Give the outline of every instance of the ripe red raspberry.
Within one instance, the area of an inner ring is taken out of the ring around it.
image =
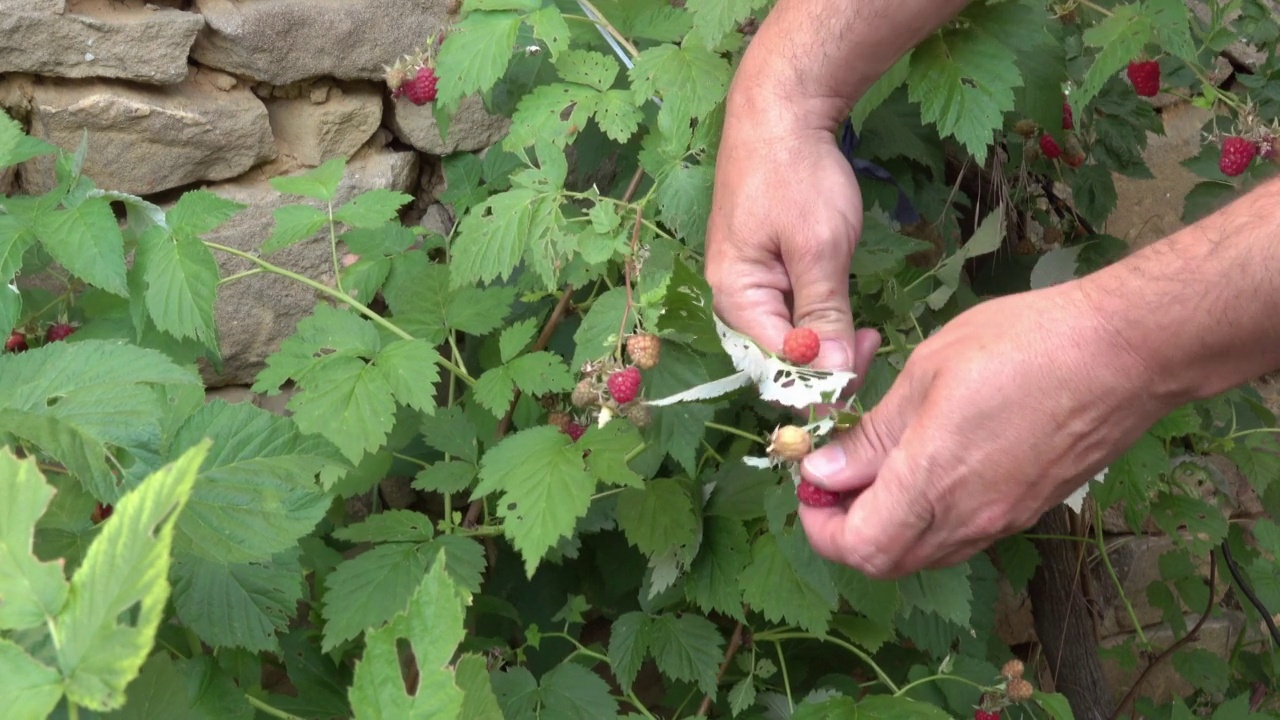
[[[586,428],[579,423],[570,421],[566,426],[563,431],[570,436],[573,442],[577,442],[585,432]]]
[[[433,68],[425,66],[418,69],[415,75],[406,82],[401,88],[401,92],[413,103],[420,106],[435,100],[437,96],[437,87],[438,79]]]
[[[1070,130],[1074,128],[1074,121],[1073,112],[1068,102],[1064,101],[1062,105],[1063,119],[1063,130]]]
[[[1086,157],[1081,153],[1077,153],[1064,156],[1064,161],[1070,166],[1074,168],[1080,167],[1083,163]]]
[[[974,720],[1000,720],[1000,715],[999,711],[979,709],[975,709]]]
[[[1236,136],[1230,136],[1223,141],[1219,163],[1219,167],[1222,173],[1230,177],[1235,177],[1246,171],[1257,155],[1258,149],[1256,144],[1242,137]]]
[[[65,323],[57,323],[50,326],[46,332],[46,342],[56,342],[64,340],[75,332],[77,328]]]
[[[840,494],[819,487],[805,480],[801,480],[796,489],[796,496],[803,505],[814,507],[829,507],[839,504],[841,498]]]
[[[622,404],[630,402],[637,396],[641,383],[641,374],[639,369],[633,365],[610,374],[607,382],[607,386],[612,397],[617,403]]]
[[[25,334],[17,330],[13,330],[4,343],[4,351],[14,353],[20,353],[29,349]]]
[[[650,334],[634,334],[627,339],[626,348],[628,356],[637,367],[644,369],[651,369],[657,365],[660,355],[660,340],[657,336]]]
[[[1158,62],[1151,60],[1144,61],[1131,61],[1127,67],[1127,76],[1132,84],[1137,95],[1147,97],[1152,97],[1158,94],[1161,86],[1161,70]]]
[[[820,341],[815,331],[806,327],[799,327],[793,329],[786,334],[783,344],[783,357],[790,363],[801,366],[808,365],[818,356],[820,349]]]
[[[105,504],[96,501],[94,509],[91,513],[91,520],[95,525],[99,524],[110,517],[113,512],[113,505]]]
[[[1055,159],[1062,155],[1062,149],[1057,143],[1051,135],[1045,134],[1039,138],[1039,145],[1044,155],[1050,159]]]

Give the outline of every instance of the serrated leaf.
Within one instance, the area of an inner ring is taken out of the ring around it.
[[[375,358],[375,365],[382,373],[396,400],[405,405],[428,414],[432,413],[436,406],[436,384],[440,379],[439,362],[440,356],[434,347],[422,340],[401,340],[392,342],[381,349]]]
[[[665,614],[652,619],[649,628],[649,645],[652,656],[663,675],[677,681],[686,681],[694,683],[705,693],[714,693],[717,683],[716,676],[723,652],[724,639],[710,619],[694,614],[675,615]]]
[[[604,483],[623,486],[640,487],[644,480],[629,465],[627,459],[630,453],[642,445],[642,440],[636,427],[628,422],[615,421],[600,427],[594,425],[588,428],[577,444],[587,453],[586,462],[587,469],[595,478]]]
[[[327,652],[369,628],[376,627],[404,609],[427,569],[428,557],[426,545],[417,543],[390,543],[377,546],[342,563],[325,578],[326,602],[322,610],[325,620],[321,650]]]
[[[633,611],[622,614],[612,625],[607,652],[615,676],[624,692],[629,692],[648,653],[651,618],[643,612]]]
[[[600,95],[595,101],[594,118],[605,135],[617,143],[627,143],[637,131],[644,116],[641,108],[636,105],[629,91],[618,89],[611,89]]]
[[[259,372],[252,387],[253,391],[271,395],[278,394],[282,385],[290,379],[300,382],[313,370],[334,359],[353,356],[371,358],[378,350],[381,343],[376,327],[370,322],[354,313],[322,303],[316,306],[312,314],[298,322],[294,332],[281,343],[279,349],[266,358],[266,367]]]
[[[620,68],[618,61],[612,56],[590,50],[572,49],[563,53],[553,61],[560,77],[567,82],[588,86],[603,93],[611,88],[617,78]]]
[[[303,432],[318,434],[332,442],[350,462],[358,462],[364,454],[380,449],[394,423],[395,403],[392,388],[383,372],[359,358],[347,356],[335,358],[316,367],[299,381],[300,391],[291,398],[287,406],[293,413],[293,419]]]
[[[60,563],[56,561],[42,562],[33,554],[33,537],[38,522],[49,508],[55,491],[42,477],[34,458],[17,459],[8,447],[0,450],[0,486],[4,487],[4,503],[0,510],[0,629],[18,630],[40,626],[56,615],[66,601],[68,588]]]
[[[277,208],[273,213],[275,222],[271,236],[263,244],[261,248],[262,255],[270,254],[312,237],[323,228],[328,221],[328,216],[320,210],[309,205],[289,204]]]
[[[158,652],[150,657],[144,665],[139,676],[129,687],[128,702],[121,710],[111,715],[111,720],[151,720],[155,718],[181,718],[185,720],[252,720],[256,714],[246,695],[236,684],[230,673],[215,665],[215,660],[209,656],[172,660],[166,652]]]
[[[1118,199],[1117,192],[1112,174],[1108,169],[1100,165],[1090,164],[1076,169],[1070,176],[1070,184],[1077,211],[1090,223],[1101,226],[1114,210]]]
[[[1190,63],[1198,63],[1200,59],[1197,55],[1195,45],[1189,26],[1190,12],[1186,3],[1179,0],[1144,0],[1141,4],[1141,12],[1150,22],[1163,51]]]
[[[464,96],[489,90],[504,74],[509,64],[522,20],[521,15],[507,11],[477,11],[468,14],[464,19],[452,26],[439,51],[436,64],[439,75],[439,88],[437,101],[448,107],[455,107]]]
[[[626,313],[626,323],[624,327],[624,314],[627,302],[625,288],[614,288],[597,296],[574,334],[575,353],[571,363],[572,367],[579,368],[585,363],[602,355],[605,348],[609,347],[611,338],[615,342],[620,329],[624,334],[632,332],[635,322],[635,313]]]
[[[1001,570],[1008,580],[1013,591],[1020,592],[1026,588],[1041,560],[1038,550],[1032,541],[1020,534],[1004,538],[996,542],[994,546]]]
[[[659,126],[663,128],[687,127],[689,120],[705,118],[724,98],[731,74],[730,66],[725,59],[703,46],[686,41],[681,45],[665,43],[648,48],[639,54],[628,74],[632,87],[633,102],[642,106],[651,96],[658,95],[664,101],[659,113]]]
[[[867,117],[877,108],[907,80],[909,73],[911,58],[911,50],[901,57],[866,90],[860,97],[850,113],[850,120],[855,131],[860,132]]]
[[[536,87],[521,99],[512,118],[511,127],[503,143],[508,150],[517,151],[533,145],[542,140],[547,140],[561,147],[570,142],[585,125],[595,108],[595,101],[600,95],[599,91],[583,85],[567,83],[553,83]]]
[[[427,445],[447,454],[463,459],[474,465],[478,460],[477,430],[468,416],[457,405],[439,409],[434,415],[422,418],[421,433],[424,441]]]
[[[478,475],[478,470],[475,465],[470,462],[455,460],[434,463],[420,471],[416,476],[411,486],[415,489],[429,492],[444,493],[456,493],[465,490]]]
[[[507,366],[512,379],[523,392],[535,396],[567,391],[574,387],[575,381],[564,361],[557,355],[548,351],[539,351],[519,356]]]
[[[1261,435],[1256,434],[1246,436],[1228,450],[1227,454],[1249,481],[1254,490],[1260,495],[1264,494],[1276,478],[1280,476],[1280,458],[1272,441]]]
[[[767,0],[688,0],[684,8],[693,15],[692,27],[688,37],[696,39],[709,50],[715,50],[738,25],[755,11],[767,4]]]
[[[486,658],[468,652],[460,657],[455,668],[455,682],[464,695],[463,705],[457,720],[503,720],[502,712],[494,693],[489,677]]]
[[[417,583],[406,610],[382,628],[368,633],[363,655],[356,665],[350,691],[350,699],[355,719],[372,718],[391,720],[431,720],[456,717],[463,708],[463,695],[447,666],[465,635],[463,623],[466,604],[442,564],[438,564]],[[398,645],[404,639],[412,650],[418,676],[412,692],[405,685]]]
[[[173,599],[178,618],[207,644],[220,648],[240,647],[252,652],[279,652],[278,633],[283,633],[296,613],[296,606],[303,596],[303,572],[296,550],[288,550],[266,561],[227,564],[193,555],[177,558],[173,570]]]
[[[128,297],[124,256],[123,238],[119,225],[108,201],[102,198],[90,198],[71,209],[55,209],[41,214],[36,218],[35,231],[42,245],[51,257],[73,274],[93,285],[113,294]]]
[[[1022,81],[1014,53],[999,40],[986,34],[975,26],[938,33],[917,46],[912,54],[908,79],[908,97],[919,104],[922,118],[936,125],[940,135],[955,137],[980,164],[985,161],[994,130],[1001,125],[1003,114],[1014,107],[1014,90]]]
[[[174,527],[189,497],[200,466],[212,445],[206,439],[151,476],[115,504],[112,517],[106,522],[72,578],[67,602],[51,625],[60,641],[56,648],[57,662],[63,676],[68,700],[101,713],[124,705],[126,687],[137,675],[151,648],[169,596],[168,574]],[[120,623],[122,614],[136,607],[136,612],[127,624]]]
[[[524,256],[527,248],[545,236],[551,228],[547,210],[558,210],[556,199],[527,188],[515,188],[492,196],[461,219],[454,242],[451,266],[451,285],[456,288],[471,283],[487,283],[499,278],[507,280]]]
[[[244,204],[223,198],[208,190],[201,189],[185,192],[165,215],[170,231],[176,234],[202,235],[220,226],[232,217],[248,207]]]
[[[60,151],[56,146],[28,135],[23,131],[21,125],[3,110],[0,110],[0,170],[21,164],[32,158],[43,155],[51,155]]]
[[[742,589],[740,585],[739,576],[750,560],[749,539],[742,522],[721,517],[709,517],[704,520],[704,536],[697,555],[690,566],[685,585],[687,598],[705,613],[719,612],[742,620]]]
[[[677,235],[694,247],[700,247],[705,239],[705,230],[711,206],[713,171],[709,166],[682,163],[666,177],[657,190],[660,215],[663,221],[674,229]]]
[[[643,488],[629,488],[622,493],[619,499],[617,514],[618,525],[632,545],[648,556],[660,555],[675,547],[684,548],[695,544],[697,527],[694,502],[682,485],[674,479],[658,478],[645,484]]]
[[[1140,7],[1138,3],[1116,5],[1110,14],[1083,32],[1083,39],[1086,45],[1099,49],[1083,80],[1071,97],[1073,107],[1082,108],[1097,95],[1105,83],[1139,54],[1152,37],[1151,19]]]
[[[478,378],[471,392],[476,402],[496,417],[503,417],[515,396],[515,384],[508,366],[504,365],[488,369]]]
[[[743,600],[770,622],[784,622],[798,625],[811,632],[820,632],[825,629],[830,619],[833,608],[821,590],[812,586],[796,572],[790,561],[781,550],[775,535],[767,534],[756,539],[752,546],[751,561],[742,572],[739,579],[743,588]]]
[[[543,717],[570,720],[598,720],[602,718],[612,718],[618,716],[618,704],[611,694],[609,686],[600,676],[579,664],[567,662],[555,667],[541,678],[538,692]]]
[[[57,670],[41,663],[32,657],[19,646],[6,638],[0,638],[0,693],[5,699],[6,713],[15,718],[45,718],[50,716],[62,697],[62,679]]]
[[[553,59],[558,57],[568,49],[571,31],[564,16],[558,7],[553,4],[544,6],[526,16],[525,21],[531,28],[534,36],[546,44]]]
[[[421,513],[405,509],[391,509],[371,515],[363,521],[334,530],[332,534],[334,538],[350,542],[429,542],[434,536],[434,526],[431,519]]]
[[[402,253],[409,249],[419,237],[415,230],[395,221],[369,227],[351,228],[342,233],[339,238],[351,252],[363,256],[390,256]]]
[[[330,202],[336,194],[346,168],[346,158],[336,156],[317,167],[295,175],[273,177],[269,181],[270,185],[280,193],[288,195],[299,195],[323,202]]]
[[[535,334],[538,330],[538,319],[531,317],[510,326],[503,330],[499,337],[499,350],[502,363],[509,363],[532,342]]]
[[[905,607],[933,613],[962,627],[967,627],[971,618],[972,588],[969,577],[970,569],[967,562],[936,570],[923,570],[899,580],[898,587]]]
[[[154,226],[139,236],[136,260],[145,268],[144,276],[147,287],[145,297],[146,307],[157,328],[178,338],[192,338],[208,346],[217,346],[217,330],[214,318],[214,309],[219,277],[218,264],[209,248],[193,234],[170,234]]]
[[[475,498],[501,491],[502,496],[497,503],[497,513],[503,520],[504,532],[524,559],[527,574],[530,578],[546,553],[562,538],[570,536],[578,519],[586,513],[597,482],[584,468],[580,450],[555,426],[538,426],[508,436],[486,453],[481,462],[480,481],[474,491]]]
[[[385,188],[375,188],[361,193],[334,210],[334,219],[355,228],[378,228],[397,218],[400,209],[413,200],[412,196],[402,192]]]
[[[293,546],[298,538],[311,531],[324,514],[331,500],[315,483],[315,474],[335,459],[336,451],[325,442],[302,436],[292,421],[246,403],[231,404],[216,399],[193,414],[175,434],[171,447],[178,452],[210,437],[215,443],[200,471],[200,480],[178,525],[178,546],[186,551],[220,563],[263,561]]]

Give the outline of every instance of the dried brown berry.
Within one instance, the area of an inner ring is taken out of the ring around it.
[[[563,412],[552,412],[548,414],[547,420],[548,424],[556,427],[563,431],[565,431],[568,426],[572,421],[572,417],[568,414]]]
[[[637,427],[642,428],[646,427],[651,421],[651,412],[649,406],[641,402],[637,402],[628,405],[622,408],[621,414]]]
[[[584,408],[592,406],[599,402],[599,393],[590,379],[584,379],[577,384],[572,392],[571,399],[572,403],[575,407]]]

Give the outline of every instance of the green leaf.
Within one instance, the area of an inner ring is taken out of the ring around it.
[[[409,543],[382,544],[340,564],[325,580],[326,600],[322,613],[325,619],[321,649],[326,653],[369,628],[375,627],[402,611],[421,581],[429,563],[425,544]]]
[[[571,31],[563,14],[555,5],[551,4],[540,8],[526,16],[525,21],[531,27],[534,37],[544,42],[550,51],[553,59],[562,55],[568,48]]]
[[[504,415],[515,396],[515,386],[510,370],[507,366],[498,366],[486,370],[477,380],[472,392],[475,401],[495,416],[500,418]]]
[[[316,367],[299,381],[300,391],[291,398],[287,406],[293,413],[293,419],[303,432],[317,434],[329,440],[352,462],[358,462],[364,454],[378,450],[383,444],[394,423],[395,403],[392,388],[384,372],[360,359],[348,356],[334,358]]]
[[[403,192],[382,188],[377,188],[362,192],[334,211],[334,219],[353,227],[370,229],[377,228],[397,219],[400,208],[413,201],[413,197]]]
[[[444,342],[448,329],[479,336],[488,334],[503,325],[515,296],[514,288],[505,287],[478,288],[471,286],[452,288],[450,266],[429,263],[422,254],[396,258],[384,293],[394,314],[394,320],[402,329],[430,343]]]
[[[1189,25],[1190,12],[1185,2],[1178,0],[1144,0],[1141,4],[1141,13],[1149,20],[1163,51],[1189,63],[1199,63],[1200,59],[1197,55],[1196,48]]]
[[[429,542],[434,536],[434,527],[429,517],[418,512],[405,509],[391,509],[371,515],[361,522],[335,529],[332,534],[335,539],[351,542]]]
[[[454,718],[462,711],[463,695],[447,666],[465,635],[463,623],[466,603],[449,577],[443,564],[437,564],[417,585],[407,609],[382,628],[368,633],[363,655],[355,668],[350,696],[355,719],[375,718],[388,720]],[[401,640],[408,641],[419,674],[412,693],[405,685],[398,645]]]
[[[642,106],[651,96],[658,95],[664,100],[658,116],[659,127],[664,128],[687,127],[689,120],[705,118],[724,98],[731,74],[730,66],[725,59],[700,44],[695,44],[687,39],[680,45],[665,43],[648,48],[640,53],[628,73],[632,86],[633,102]]]
[[[1020,592],[1026,588],[1041,560],[1039,553],[1034,543],[1023,535],[1019,534],[1006,537],[996,542],[994,546],[1000,567],[1014,592]]]
[[[324,227],[328,221],[328,216],[320,210],[309,205],[292,204],[279,207],[273,213],[275,224],[271,235],[262,245],[261,254],[270,254],[312,237]]]
[[[542,717],[569,720],[595,720],[618,717],[618,706],[610,691],[608,684],[597,674],[579,664],[566,662],[555,667],[541,678],[538,694],[541,705]]]
[[[418,239],[418,235],[413,228],[407,227],[396,220],[371,227],[360,227],[349,229],[342,233],[339,238],[351,252],[363,256],[391,256],[406,252]]]
[[[223,198],[208,190],[201,189],[184,192],[165,216],[171,233],[195,236],[203,235],[220,226],[232,217],[249,206]]]
[[[300,321],[292,334],[283,341],[278,350],[267,357],[265,368],[259,372],[252,389],[256,392],[272,395],[280,393],[280,387],[289,379],[301,381],[317,368],[337,358],[357,357],[372,358],[377,352],[381,343],[377,329],[372,323],[352,312],[321,303],[317,305],[312,315]]]
[[[55,652],[69,701],[93,710],[106,711],[123,706],[125,688],[137,675],[151,648],[169,596],[168,574],[174,527],[189,497],[200,466],[212,445],[205,439],[120,499],[72,578],[67,602],[51,625],[60,640]],[[136,613],[122,625],[122,614],[136,607]]]
[[[644,117],[642,109],[636,106],[629,90],[611,89],[600,95],[595,102],[594,118],[607,137],[618,143],[626,143],[637,131]]]
[[[474,498],[500,491],[503,495],[497,503],[497,513],[503,520],[504,532],[525,560],[526,574],[531,577],[542,559],[559,540],[572,534],[577,519],[585,515],[597,482],[583,467],[581,452],[557,427],[537,426],[508,436],[486,453],[481,462],[480,480],[474,492]]]
[[[1102,226],[1115,208],[1118,197],[1112,174],[1107,168],[1096,164],[1088,164],[1080,167],[1070,174],[1070,184],[1077,211],[1094,226]]]
[[[985,161],[994,130],[1001,125],[1003,115],[1015,106],[1014,88],[1021,85],[1022,78],[1017,66],[1015,54],[998,39],[987,34],[978,26],[969,26],[937,33],[916,47],[912,54],[908,79],[908,97],[919,104],[922,118],[936,125],[940,135],[955,137],[980,164]]]
[[[566,83],[553,83],[536,87],[521,99],[513,116],[510,130],[503,142],[504,147],[514,152],[533,145],[542,140],[546,140],[560,147],[571,141],[586,124],[593,111],[600,92],[592,88],[581,85]]]
[[[640,434],[633,424],[617,421],[606,424],[603,428],[593,425],[588,428],[577,444],[582,447],[587,456],[586,465],[589,472],[598,480],[604,483],[634,487],[640,487],[644,479],[630,467],[627,459],[628,455],[643,443]]]
[[[511,378],[522,391],[530,395],[538,396],[571,390],[575,383],[575,378],[563,360],[557,355],[548,351],[539,351],[520,356],[507,365]]]
[[[648,482],[642,489],[630,488],[624,491],[619,499],[617,514],[618,525],[632,545],[648,556],[661,555],[674,547],[683,549],[693,545],[697,539],[695,535],[698,527],[695,516],[697,512],[692,499],[681,483],[669,478],[659,478]]]
[[[1059,693],[1046,693],[1036,689],[1033,699],[1047,712],[1052,720],[1074,720],[1074,715],[1066,696]]]
[[[66,600],[68,588],[60,563],[56,561],[42,562],[33,554],[33,537],[38,522],[49,508],[55,491],[41,476],[34,458],[17,459],[8,447],[0,450],[0,486],[4,486],[4,504],[0,512],[0,629],[18,630],[40,626],[57,614]]]
[[[708,221],[711,205],[713,170],[711,166],[683,163],[670,173],[658,187],[657,196],[661,220],[675,230],[677,236],[684,239],[693,247],[700,247],[705,240],[705,227]]]
[[[1176,537],[1194,552],[1207,552],[1227,537],[1228,520],[1216,506],[1198,497],[1189,497],[1165,492],[1160,494],[1151,506],[1150,516],[1159,528],[1172,537]]]
[[[50,155],[59,152],[57,147],[44,141],[27,135],[22,129],[21,125],[4,111],[0,109],[0,170],[22,164],[28,160],[43,155]]]
[[[575,353],[571,362],[571,367],[580,367],[585,363],[602,355],[617,337],[620,329],[625,334],[631,332],[634,326],[635,313],[626,313],[626,325],[624,326],[624,314],[627,301],[625,288],[614,288],[598,295],[574,334]]]
[[[88,198],[73,208],[50,210],[37,216],[35,230],[41,244],[52,258],[72,273],[99,288],[122,297],[128,297],[122,233],[109,202],[102,198]]]
[[[1142,49],[1152,38],[1151,19],[1138,3],[1116,5],[1110,14],[1084,31],[1083,40],[1087,46],[1100,48],[1077,90],[1070,95],[1073,108],[1082,108],[1097,95],[1105,83],[1141,53]]]
[[[201,468],[199,481],[178,527],[178,545],[182,550],[219,563],[262,562],[295,545],[298,539],[312,530],[324,514],[332,500],[317,487],[315,474],[336,459],[336,451],[324,441],[303,436],[292,421],[246,403],[231,404],[216,399],[195,412],[175,434],[171,447],[177,453],[210,437],[216,444]]]
[[[192,338],[208,346],[217,346],[217,331],[214,318],[214,308],[219,278],[218,264],[209,248],[193,234],[168,234],[156,225],[139,236],[136,260],[145,268],[144,276],[147,287],[145,297],[147,309],[157,328],[178,338]]]
[[[463,705],[457,720],[502,720],[502,712],[494,693],[489,677],[486,660],[483,656],[468,653],[461,656],[455,666],[455,682],[464,695]]]
[[[10,640],[0,637],[0,693],[4,698],[6,713],[15,718],[46,718],[52,713],[62,697],[62,679],[58,671],[39,662]]]
[[[767,4],[767,0],[688,0],[685,6],[686,10],[693,15],[692,27],[689,33],[689,38],[699,40],[707,50],[716,50],[728,35],[737,29],[739,24],[754,12]]]
[[[442,452],[465,460],[474,465],[478,460],[477,430],[468,416],[458,406],[442,407],[433,415],[422,418],[421,427],[421,434],[426,444]]]
[[[1193,647],[1176,651],[1172,658],[1172,665],[1179,675],[1197,689],[1213,695],[1221,695],[1228,690],[1233,670],[1227,661],[1214,652],[1205,648]]]
[[[905,697],[881,695],[868,695],[859,700],[854,711],[858,720],[888,720],[908,717],[920,720],[947,720],[952,717],[940,707]],[[803,720],[798,714],[793,716],[793,720]],[[842,714],[828,717],[842,717]]]
[[[524,256],[527,248],[544,239],[553,227],[553,215],[559,212],[557,199],[526,188],[516,188],[491,196],[460,221],[454,242],[451,266],[451,283],[454,288],[473,283],[489,283],[496,279],[508,279]]]
[[[281,553],[267,561],[227,564],[193,555],[186,555],[175,560],[173,571],[173,597],[175,610],[182,623],[196,632],[204,642],[216,648],[240,647],[252,652],[280,652],[277,634],[283,633],[296,612],[297,603],[303,598],[303,572],[296,548]]]
[[[143,666],[140,675],[129,687],[128,702],[120,711],[111,715],[111,720],[151,720],[155,718],[182,718],[186,720],[252,720],[256,714],[246,695],[236,684],[231,674],[216,665],[213,657],[203,656],[173,660],[163,651],[152,655]]]
[[[743,590],[743,600],[770,622],[784,622],[801,626],[810,632],[822,632],[830,620],[833,605],[821,590],[802,577],[780,547],[778,539],[772,534],[766,534],[756,539],[752,546],[750,562],[739,577]]]
[[[1260,495],[1265,493],[1275,478],[1280,477],[1280,455],[1277,455],[1274,441],[1260,434],[1254,434],[1243,437],[1227,451],[1227,456],[1233,461],[1248,480],[1255,491]]]
[[[600,52],[578,49],[572,49],[563,53],[553,61],[560,78],[568,82],[588,86],[602,93],[611,88],[617,78],[620,68],[618,61],[613,57]]]
[[[436,406],[436,385],[440,379],[438,364],[440,356],[436,349],[422,339],[394,341],[382,348],[375,358],[375,365],[382,373],[396,400],[405,405],[425,413],[432,413]]]
[[[967,562],[936,570],[923,570],[899,580],[898,585],[904,605],[926,612],[931,612],[962,627],[968,627],[971,615],[972,589],[969,578],[970,568]]]
[[[693,614],[675,615],[665,614],[652,619],[649,628],[649,647],[659,670],[665,676],[677,681],[686,681],[694,683],[705,693],[714,693],[717,684],[716,675],[723,653],[724,639],[711,621],[704,617]]]
[[[428,492],[445,493],[456,493],[467,489],[478,474],[478,468],[471,462],[454,460],[434,463],[425,468],[416,475],[412,485],[414,489]]]
[[[651,618],[643,612],[633,611],[623,614],[612,624],[607,653],[616,678],[624,692],[629,692],[649,651]]]
[[[499,337],[499,344],[500,356],[502,363],[509,363],[530,344],[538,330],[538,319],[531,317],[509,326],[503,330]]]
[[[438,102],[450,108],[456,107],[462,98],[473,93],[488,91],[503,76],[510,62],[522,19],[518,13],[503,11],[478,11],[470,13],[458,23],[451,27],[438,53],[436,66],[439,77]]]
[[[704,534],[698,553],[690,566],[685,585],[687,598],[705,613],[718,612],[742,620],[742,592],[739,577],[750,560],[749,539],[742,522],[721,517],[709,517],[705,519]]]
[[[274,189],[283,194],[290,195],[299,195],[323,202],[329,202],[334,199],[346,168],[346,158],[335,157],[317,167],[296,175],[273,177],[269,182]]]
[[[909,74],[911,58],[911,50],[901,57],[863,93],[853,108],[850,117],[854,130],[860,133],[867,117],[877,108],[907,80]]]

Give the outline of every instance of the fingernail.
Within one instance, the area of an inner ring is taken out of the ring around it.
[[[842,473],[846,465],[846,456],[843,446],[839,443],[831,443],[817,450],[805,457],[802,464],[802,471],[817,485],[824,486],[831,482],[836,480],[838,475]]]
[[[846,371],[852,369],[852,358],[847,344],[838,340],[825,340],[821,342],[818,360],[813,364],[816,369],[835,371]]]

